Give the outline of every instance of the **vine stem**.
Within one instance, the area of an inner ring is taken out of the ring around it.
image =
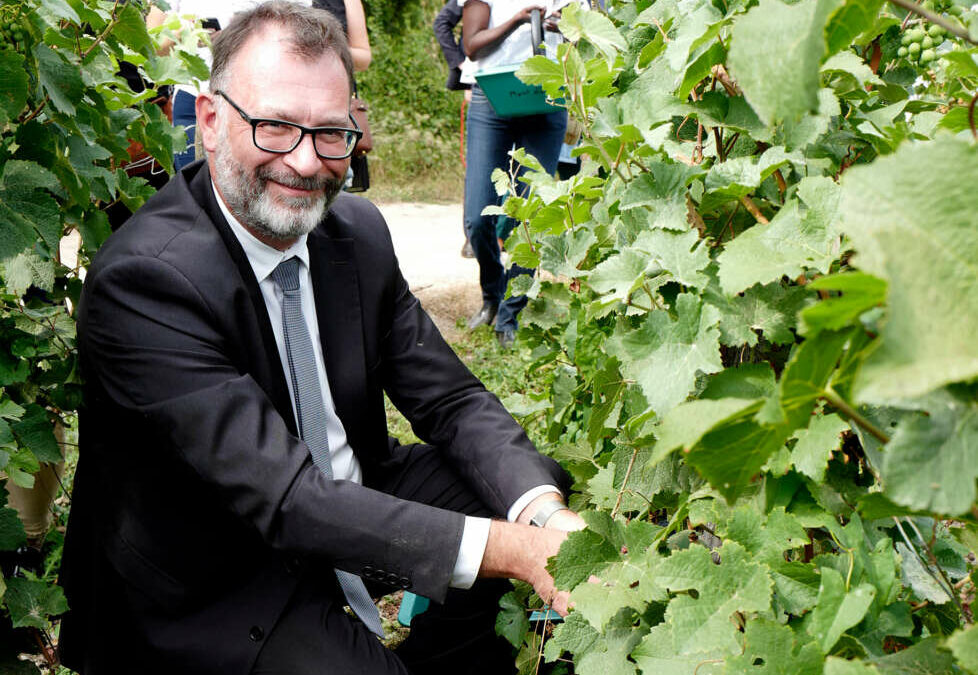
[[[978,41],[972,38],[967,30],[948,21],[942,16],[924,8],[911,0],[890,0],[891,3],[925,18],[929,21],[942,27],[952,34],[973,44],[978,45]]]
[[[613,519],[617,516],[623,497],[625,491],[637,457],[638,451],[638,447],[635,447],[631,456],[621,488],[618,493],[616,502],[611,515]]]
[[[84,61],[90,54],[108,35],[118,22],[119,18],[116,14],[120,0],[115,0],[112,10],[110,14],[111,18],[102,33],[98,35],[96,39],[80,56],[81,60]]]
[[[855,423],[869,433],[883,444],[889,443],[890,436],[878,428],[869,420],[841,398],[833,389],[827,388],[822,394],[826,401],[836,408],[844,416]]]
[[[959,599],[954,591],[952,586],[945,576],[939,565],[935,565],[941,576],[937,576],[932,569],[932,563],[924,559],[917,548],[910,540],[902,526],[897,516],[891,516],[907,547],[912,551],[919,561],[928,575],[950,598],[963,614],[963,608]],[[909,517],[907,521],[916,529]],[[929,548],[928,553],[933,555]]]
[[[770,222],[763,214],[757,206],[749,196],[745,195],[739,200],[754,217],[759,223],[766,225]]]

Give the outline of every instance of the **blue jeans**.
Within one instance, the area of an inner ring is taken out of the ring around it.
[[[174,126],[184,126],[188,142],[186,149],[182,152],[174,153],[174,168],[176,172],[195,160],[195,132],[196,120],[195,105],[196,97],[185,91],[180,90],[174,95],[172,110]]]
[[[496,115],[481,88],[474,86],[467,116],[464,212],[465,228],[480,268],[480,282],[484,303],[499,305],[495,330],[517,329],[517,315],[527,302],[524,295],[503,300],[509,279],[521,274],[533,273],[528,269],[513,265],[508,271],[503,268],[496,236],[496,217],[480,215],[486,206],[502,203],[491,181],[492,170],[500,168],[508,172],[510,159],[508,153],[514,146],[523,148],[538,159],[548,173],[553,174],[556,170],[560,148],[566,129],[566,111],[561,109],[551,113],[511,118],[503,118]]]

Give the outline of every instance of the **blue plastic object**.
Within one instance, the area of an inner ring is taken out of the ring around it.
[[[404,626],[410,626],[413,618],[427,610],[430,603],[428,598],[409,592],[405,592],[403,596],[398,614],[398,622]]]

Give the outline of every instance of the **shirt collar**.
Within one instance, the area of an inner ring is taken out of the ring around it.
[[[232,231],[242,247],[259,283],[265,280],[281,262],[291,257],[297,257],[308,270],[309,264],[309,256],[307,244],[307,234],[303,234],[286,250],[280,251],[262,242],[246,229],[230,211],[212,181],[212,187],[218,204]]]

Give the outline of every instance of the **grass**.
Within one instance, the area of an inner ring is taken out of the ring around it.
[[[430,132],[409,131],[401,136],[379,132],[375,137],[375,146],[369,157],[369,166],[371,185],[365,196],[373,201],[383,203],[410,202],[431,203],[460,203],[463,195],[464,169],[459,154],[458,137],[450,138],[438,137]]]

